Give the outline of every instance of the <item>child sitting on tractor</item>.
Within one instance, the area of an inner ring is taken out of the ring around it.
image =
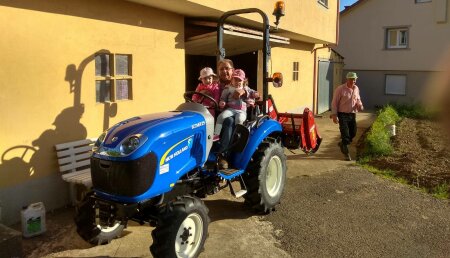
[[[210,67],[205,67],[200,71],[200,75],[198,80],[202,81],[198,85],[195,91],[209,96],[218,102],[220,95],[220,91],[216,75]],[[213,107],[214,106],[211,100],[205,98],[198,94],[194,94],[191,99],[196,102],[201,103],[207,107],[211,114],[215,117],[215,111]]]
[[[231,85],[229,85],[224,89],[220,98],[219,108],[224,109],[222,108],[228,107],[218,116],[214,132],[214,141],[219,140],[219,136],[222,129],[222,124],[225,119],[229,117],[233,116],[235,120],[235,124],[243,124],[247,117],[247,103],[253,103],[256,101],[254,99],[259,97],[258,92],[244,85],[246,79],[244,71],[240,69],[236,69],[233,73],[231,83]],[[234,92],[239,89],[242,89],[246,91],[246,94],[242,95],[241,97],[236,99]]]

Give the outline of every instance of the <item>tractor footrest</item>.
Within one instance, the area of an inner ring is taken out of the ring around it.
[[[245,170],[233,169],[224,169],[219,171],[218,175],[227,180],[230,180],[244,173]]]
[[[237,198],[239,198],[246,194],[247,192],[247,190],[240,190],[236,192],[235,192],[234,196]]]

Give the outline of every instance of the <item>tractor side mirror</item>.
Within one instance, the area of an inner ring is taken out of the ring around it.
[[[275,30],[276,29],[278,28],[279,21],[281,17],[285,15],[285,5],[284,1],[277,1],[274,8],[273,14],[276,18],[276,21],[274,22],[276,26]]]
[[[283,84],[283,77],[282,73],[278,72],[274,73],[271,79],[273,86],[277,88],[281,87]]]

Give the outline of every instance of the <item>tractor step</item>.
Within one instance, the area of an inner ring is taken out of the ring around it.
[[[240,198],[241,197],[247,193],[247,190],[241,190],[237,192],[233,195],[237,198]]]
[[[242,188],[238,191],[236,191],[233,189],[232,182],[231,180],[227,180],[227,183],[230,189],[231,194],[237,198],[241,197],[247,193],[247,189],[244,181],[241,174],[240,176],[239,174],[239,178],[240,188]]]
[[[244,173],[245,170],[233,169],[223,169],[219,171],[218,175],[223,178],[227,180],[229,180],[233,179],[238,176],[239,176]]]

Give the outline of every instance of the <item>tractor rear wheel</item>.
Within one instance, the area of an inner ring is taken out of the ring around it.
[[[75,222],[77,226],[77,231],[80,236],[86,241],[92,244],[100,245],[110,243],[112,239],[119,237],[123,231],[126,225],[126,222],[121,222],[117,220],[113,221],[113,223],[106,222],[104,218],[106,217],[110,218],[110,214],[102,214],[106,212],[99,210],[100,221],[100,225],[95,224],[95,204],[92,198],[89,197],[93,194],[89,192],[85,197],[82,202],[78,205],[76,214],[75,218]]]
[[[252,159],[244,176],[244,180],[247,187],[248,194],[244,195],[246,205],[247,204],[258,212],[263,213],[268,213],[272,211],[277,204],[279,204],[284,189],[286,178],[286,157],[280,142],[276,140],[271,140],[267,139],[262,143],[260,145],[253,155]]]
[[[156,227],[152,232],[153,243],[149,249],[154,257],[197,257],[203,250],[204,244],[207,237],[208,227],[210,220],[208,216],[208,210],[203,201],[196,197],[187,196],[180,197],[175,201],[166,205],[161,211]]]

